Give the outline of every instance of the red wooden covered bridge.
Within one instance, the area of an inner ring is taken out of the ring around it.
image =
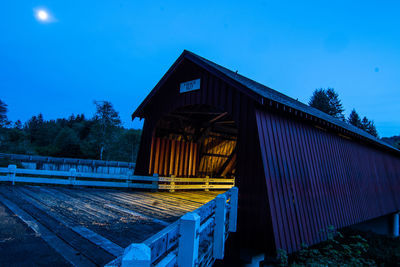
[[[400,151],[379,140],[365,132],[265,86],[188,51],[184,51],[133,114],[132,118],[145,118],[135,175],[159,174],[164,176],[191,177],[235,178],[239,191],[239,205],[238,232],[234,238],[243,246],[262,248],[267,254],[274,254],[278,248],[291,252],[296,251],[303,243],[311,245],[323,241],[325,237],[321,230],[331,226],[341,228],[400,211]]]

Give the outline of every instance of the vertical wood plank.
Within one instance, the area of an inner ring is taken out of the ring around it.
[[[185,149],[185,142],[183,141],[181,141],[180,152],[180,157],[179,172],[179,176],[182,177],[184,172],[184,165]]]
[[[160,175],[165,175],[164,172],[164,166],[165,150],[166,142],[165,138],[161,138],[160,140],[161,146],[160,152],[159,169]]]
[[[176,157],[175,154],[175,145],[176,141],[175,140],[171,140],[171,147],[170,158],[169,175],[174,175],[174,171],[175,157]]]
[[[193,158],[193,153],[194,151],[193,146],[193,142],[190,142],[189,149],[188,153],[189,153],[188,174],[190,176],[194,175],[192,174],[193,168],[192,170]]]
[[[164,171],[164,175],[166,175],[166,177],[169,173],[170,154],[171,144],[171,140],[169,139],[165,139],[166,145],[165,153],[164,164],[164,168],[163,166]]]
[[[154,151],[155,141],[155,137],[153,136],[151,140],[152,140],[151,143],[150,157],[149,166],[149,174],[153,174],[154,158]]]
[[[175,162],[174,171],[173,175],[178,176],[179,176],[180,157],[180,149],[181,143],[180,141],[176,141],[176,145]]]
[[[160,138],[156,138],[156,145],[155,158],[154,167],[154,171],[153,173],[159,174],[159,169],[160,149],[161,151],[160,144]]]

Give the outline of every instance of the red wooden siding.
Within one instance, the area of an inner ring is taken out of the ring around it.
[[[340,228],[381,216],[400,210],[400,194],[396,193],[400,187],[400,159],[390,154],[322,130],[304,123],[265,111],[256,110],[257,126],[264,169],[275,242],[277,248],[285,249],[289,252],[299,249],[302,243],[314,244],[326,238],[320,231],[331,225]]]

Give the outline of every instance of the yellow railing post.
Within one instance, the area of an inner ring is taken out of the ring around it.
[[[169,192],[175,192],[175,178],[174,180],[175,176],[173,175],[171,175],[171,179],[170,186],[171,186]]]
[[[206,176],[205,187],[205,191],[209,191],[209,176]]]

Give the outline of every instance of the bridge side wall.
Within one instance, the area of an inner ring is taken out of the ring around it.
[[[267,189],[276,246],[291,252],[299,249],[302,243],[310,245],[325,240],[327,234],[320,230],[331,227],[340,228],[352,225],[398,211],[400,207],[400,158],[377,148],[357,142],[295,119],[265,111],[257,110],[256,115]]]

